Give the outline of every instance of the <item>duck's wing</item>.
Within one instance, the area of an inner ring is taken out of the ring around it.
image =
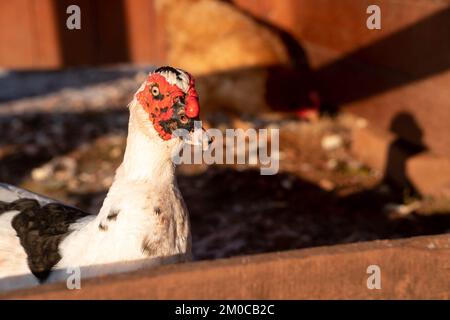
[[[9,203],[19,199],[24,199],[24,198],[36,200],[42,205],[53,203],[59,203],[59,201],[52,199],[36,193],[34,193],[28,190],[21,188],[8,184],[0,182],[0,201]]]
[[[1,183],[0,188],[0,278],[10,274],[7,270],[12,270],[11,275],[18,266],[23,269],[23,265],[27,263],[28,268],[40,281],[44,281],[61,258],[59,246],[64,239],[73,231],[81,226],[80,221],[91,220],[94,216],[79,209],[24,189]]]

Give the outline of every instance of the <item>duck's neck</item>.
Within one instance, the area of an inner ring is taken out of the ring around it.
[[[127,139],[127,144],[122,165],[122,175],[120,178],[140,183],[144,182],[157,183],[171,183],[174,179],[174,165],[171,160],[169,148],[161,142],[158,137],[151,137],[144,132],[138,125],[134,123],[131,114],[130,119],[129,133]]]
[[[117,171],[112,185],[100,211],[100,215],[104,215],[118,200],[123,199],[125,194],[129,194],[132,199],[139,200],[138,197],[147,197],[147,194],[143,194],[141,190],[153,190],[156,192],[160,190],[166,190],[176,184],[174,163],[171,160],[170,146],[157,136],[153,136],[146,131],[147,127],[142,127],[131,111],[129,123],[129,129],[126,148],[123,161]]]

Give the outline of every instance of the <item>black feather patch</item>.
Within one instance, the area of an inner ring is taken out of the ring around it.
[[[101,231],[106,231],[108,230],[108,226],[107,225],[103,225],[101,222],[98,226],[98,229]]]
[[[70,234],[69,227],[78,220],[90,214],[75,208],[56,203],[52,203],[42,206],[36,200],[23,198],[10,203],[0,202],[0,214],[6,211],[16,210],[21,212],[13,218],[11,223],[16,232],[21,244],[25,251],[28,257],[28,265],[31,271],[41,282],[45,280],[50,273],[52,268],[60,261],[59,246],[62,240]]]
[[[181,80],[181,72],[178,70],[172,67],[168,66],[163,66],[159,68],[154,71],[158,73],[165,72],[170,72],[175,74],[177,79],[180,80]]]
[[[118,215],[119,215],[120,211],[118,210],[111,210],[107,216],[107,220],[112,221],[110,220],[114,221],[116,220]]]

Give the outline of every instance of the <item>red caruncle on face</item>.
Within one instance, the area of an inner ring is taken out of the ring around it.
[[[155,129],[163,140],[167,140],[171,139],[173,131],[179,128],[190,129],[192,120],[197,117],[199,112],[198,99],[193,79],[191,78],[190,85],[187,94],[175,84],[170,84],[163,75],[156,73],[152,73],[147,80],[144,89],[137,93],[136,97],[138,101],[149,115]]]

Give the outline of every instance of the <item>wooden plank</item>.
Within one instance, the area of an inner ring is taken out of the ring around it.
[[[35,35],[32,40],[34,50],[32,66],[38,68],[56,68],[62,66],[62,59],[60,50],[57,25],[54,4],[53,0],[32,0],[32,5],[33,9],[32,13],[33,27],[35,30]]]
[[[93,64],[97,62],[98,50],[98,29],[96,24],[95,7],[95,1],[83,0],[53,0],[56,20],[56,25],[58,32],[58,39],[61,55],[62,62],[64,66],[83,65]],[[72,4],[80,6],[81,12],[81,30],[69,30],[66,26],[66,22],[68,15],[66,12],[67,7]]]
[[[0,1],[0,42],[1,46],[0,53],[0,67],[17,68],[29,67],[33,66],[33,42],[32,40],[35,35],[32,23],[32,0],[19,0],[15,1]]]
[[[46,285],[36,288],[0,295],[3,299],[340,299],[450,299],[450,239],[449,235],[438,235],[388,241],[377,241],[290,251],[157,267],[139,271],[81,281],[81,290],[68,290],[65,283]],[[381,289],[368,290],[367,283],[368,277],[367,268],[372,264],[380,267]]]
[[[157,16],[154,5],[154,1],[150,0],[125,0],[125,10],[127,25],[128,53],[130,61],[137,63],[153,63],[157,64],[162,62],[164,58],[164,33],[163,26],[160,22],[160,17]]]
[[[92,13],[96,28],[95,49],[95,64],[108,64],[129,61],[128,56],[127,21],[126,21],[124,0],[96,0],[91,2],[93,12]]]

